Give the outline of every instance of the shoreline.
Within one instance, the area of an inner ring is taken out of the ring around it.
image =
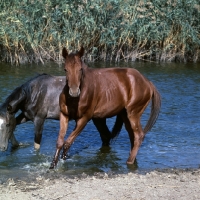
[[[141,200],[148,199],[158,200],[165,199],[198,199],[200,196],[200,169],[169,169],[161,170],[157,169],[143,174],[139,173],[130,172],[126,174],[118,174],[112,175],[105,173],[100,173],[96,175],[87,175],[83,173],[79,176],[70,177],[61,175],[48,173],[42,176],[40,175],[36,176],[34,180],[30,180],[30,182],[10,178],[4,183],[0,183],[0,200],[6,200],[23,198],[27,200],[48,199],[57,199],[62,200],[66,199],[75,200],[79,199],[84,200],[100,200],[107,199],[111,200],[118,199],[132,199],[136,200],[143,199]]]

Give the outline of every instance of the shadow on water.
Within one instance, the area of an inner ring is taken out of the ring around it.
[[[59,129],[59,122],[55,120],[46,120],[44,127],[41,147],[40,151],[35,151],[33,146],[34,136],[34,130],[33,123],[30,122],[17,126],[15,133],[16,139],[23,144],[20,148],[12,149],[10,144],[7,152],[0,152],[0,180],[5,180],[10,177],[14,177],[22,179],[27,179],[34,178],[36,174],[41,174],[70,175],[79,175],[83,173],[91,175],[98,173],[122,173],[147,171],[156,169],[183,168],[199,168],[200,164],[200,125],[199,121],[200,117],[200,64],[178,64],[174,63],[168,64],[144,63],[118,63],[123,67],[133,67],[137,69],[156,85],[162,96],[162,105],[160,114],[156,123],[152,129],[146,136],[140,148],[137,156],[137,160],[134,165],[126,165],[126,161],[128,157],[130,149],[130,144],[128,135],[124,127],[117,139],[113,141],[109,148],[101,148],[101,142],[99,134],[91,121],[90,121],[71,147],[69,153],[69,158],[65,161],[60,161],[57,168],[52,172],[49,171],[50,163],[55,152],[56,141]],[[50,64],[45,66],[34,65],[30,66],[12,67],[8,65],[4,65],[0,66],[0,103],[2,103],[12,90],[34,76],[39,73],[47,73],[55,75],[64,75],[63,68],[54,64]],[[150,108],[149,106],[142,117],[142,125],[145,125],[149,116]],[[112,129],[115,119],[109,118],[107,122],[109,128]],[[91,67],[101,67],[107,65],[104,63],[92,64]],[[74,127],[74,122],[70,122],[67,136]],[[110,63],[106,66],[112,66]]]

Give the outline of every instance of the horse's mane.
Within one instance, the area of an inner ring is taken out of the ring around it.
[[[34,77],[30,79],[24,83],[20,86],[16,87],[11,93],[0,106],[0,111],[1,113],[1,109],[7,107],[8,103],[14,99],[18,98],[20,94],[21,90],[22,89],[26,90],[27,87],[30,83],[31,82],[41,76],[42,76],[46,75],[44,76],[48,75],[44,73],[42,74],[38,74]],[[51,76],[50,74],[49,76]]]
[[[53,76],[45,73],[42,74],[38,74],[35,76],[31,78],[23,84],[20,86],[22,86],[31,82],[39,77],[44,76]]]

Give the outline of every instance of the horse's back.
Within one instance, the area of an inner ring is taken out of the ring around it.
[[[133,68],[102,68],[98,69],[98,68],[96,69],[90,69],[88,70],[92,72],[89,73],[89,76],[96,80],[93,80],[98,82],[98,81],[102,84],[109,82],[111,83],[111,82],[116,85],[123,84],[127,85],[127,84],[131,85],[135,85],[141,87],[148,85],[149,85],[149,80],[137,70]],[[136,85],[139,83],[140,83],[140,85]],[[109,86],[111,85],[106,85]],[[104,85],[103,87],[105,87]]]
[[[150,90],[151,86],[151,84],[149,80],[137,70],[132,68],[105,68],[103,69],[97,69],[92,71],[92,76],[89,74],[90,77],[87,78],[91,79],[89,78],[92,77],[92,83],[96,83],[96,88],[98,88],[99,92],[104,93],[111,92],[116,95],[120,93],[124,96],[125,99],[127,99],[136,94],[134,93],[137,92],[137,97],[141,92],[141,96],[143,94],[145,90]]]
[[[89,70],[88,77],[88,83],[93,83],[90,87],[94,88],[88,90],[93,92],[92,99],[94,103],[95,107],[94,117],[102,117],[102,115],[111,116],[115,115],[126,107],[127,110],[130,106],[132,108],[138,106],[139,102],[144,102],[144,103],[148,102],[151,97],[152,93],[151,86],[150,82],[138,71],[134,69],[130,68],[106,68],[102,69],[95,69]]]

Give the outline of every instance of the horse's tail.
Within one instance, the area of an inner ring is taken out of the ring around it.
[[[121,116],[119,115],[117,115],[116,118],[116,120],[111,133],[111,138],[112,140],[118,136],[121,130],[123,125],[123,121]]]
[[[151,83],[151,85],[153,88],[152,100],[151,111],[149,119],[144,129],[144,133],[146,134],[147,132],[151,130],[151,129],[155,123],[159,115],[160,110],[161,106],[161,97],[155,86]]]

